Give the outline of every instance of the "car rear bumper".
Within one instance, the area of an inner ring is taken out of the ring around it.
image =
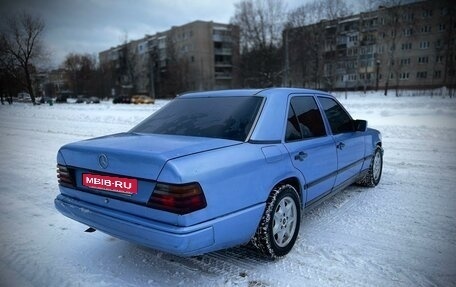
[[[182,227],[166,224],[93,204],[61,194],[55,200],[55,206],[63,215],[118,238],[134,242],[165,252],[181,256],[193,256],[245,243],[253,236],[264,209],[264,204],[259,204],[231,214],[206,222],[188,227]]]

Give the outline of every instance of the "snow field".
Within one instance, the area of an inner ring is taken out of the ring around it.
[[[293,250],[284,258],[273,262],[265,260],[246,247],[235,248],[192,258],[181,258],[153,250],[111,237],[100,232],[84,233],[86,227],[59,214],[52,205],[58,192],[55,164],[56,152],[63,144],[92,137],[126,131],[167,102],[161,101],[149,106],[119,105],[103,102],[99,105],[73,104],[31,106],[26,104],[0,105],[0,286],[270,286],[456,286],[456,149],[456,99],[441,96],[397,97],[392,93],[385,97],[379,93],[349,93],[346,100],[343,92],[337,96],[354,118],[366,119],[371,127],[382,130],[385,153],[382,180],[376,188],[350,187],[312,210],[306,210],[302,219],[300,234]]]

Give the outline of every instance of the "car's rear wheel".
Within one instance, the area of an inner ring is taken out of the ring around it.
[[[361,185],[369,187],[373,187],[377,185],[380,181],[382,173],[383,163],[383,155],[381,147],[377,147],[374,153],[370,166],[366,175],[359,181],[357,183]]]
[[[272,191],[267,201],[265,211],[263,215],[258,228],[252,240],[252,244],[262,253],[268,257],[274,259],[286,255],[292,248],[297,238],[299,232],[301,211],[299,202],[299,196],[295,188],[288,184],[284,184],[277,187]]]

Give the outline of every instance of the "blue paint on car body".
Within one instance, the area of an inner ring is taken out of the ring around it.
[[[259,227],[264,220],[267,207],[272,200],[271,192],[281,185],[292,186],[298,194],[300,209],[308,207],[325,197],[367,176],[376,149],[381,148],[381,136],[377,130],[362,128],[365,122],[353,120],[334,97],[324,92],[306,89],[273,88],[261,90],[236,90],[190,93],[178,97],[128,132],[91,139],[65,145],[58,151],[57,158],[60,193],[55,200],[55,206],[65,216],[117,237],[181,256],[192,256],[247,243],[258,234]],[[134,194],[106,188],[93,188],[82,183],[83,174],[135,181],[139,190]],[[99,156],[104,155],[108,162],[100,167]],[[284,202],[289,203],[295,197],[290,195]],[[279,251],[283,247],[272,246]]]

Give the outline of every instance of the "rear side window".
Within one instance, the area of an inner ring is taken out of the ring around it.
[[[309,97],[293,97],[290,102],[290,106],[288,115],[286,133],[285,139],[287,142],[292,141],[322,136],[326,135],[325,128],[320,112],[313,97],[307,96]]]
[[[252,96],[250,97],[213,97],[191,98],[180,98],[176,99],[161,109],[131,130],[131,132],[144,133],[178,135],[227,139],[241,141],[245,141],[249,134],[260,108],[263,98]]]
[[[319,97],[319,100],[323,108],[330,125],[333,134],[337,134],[347,132],[352,132],[355,130],[353,121],[349,114],[334,100],[329,98]]]

